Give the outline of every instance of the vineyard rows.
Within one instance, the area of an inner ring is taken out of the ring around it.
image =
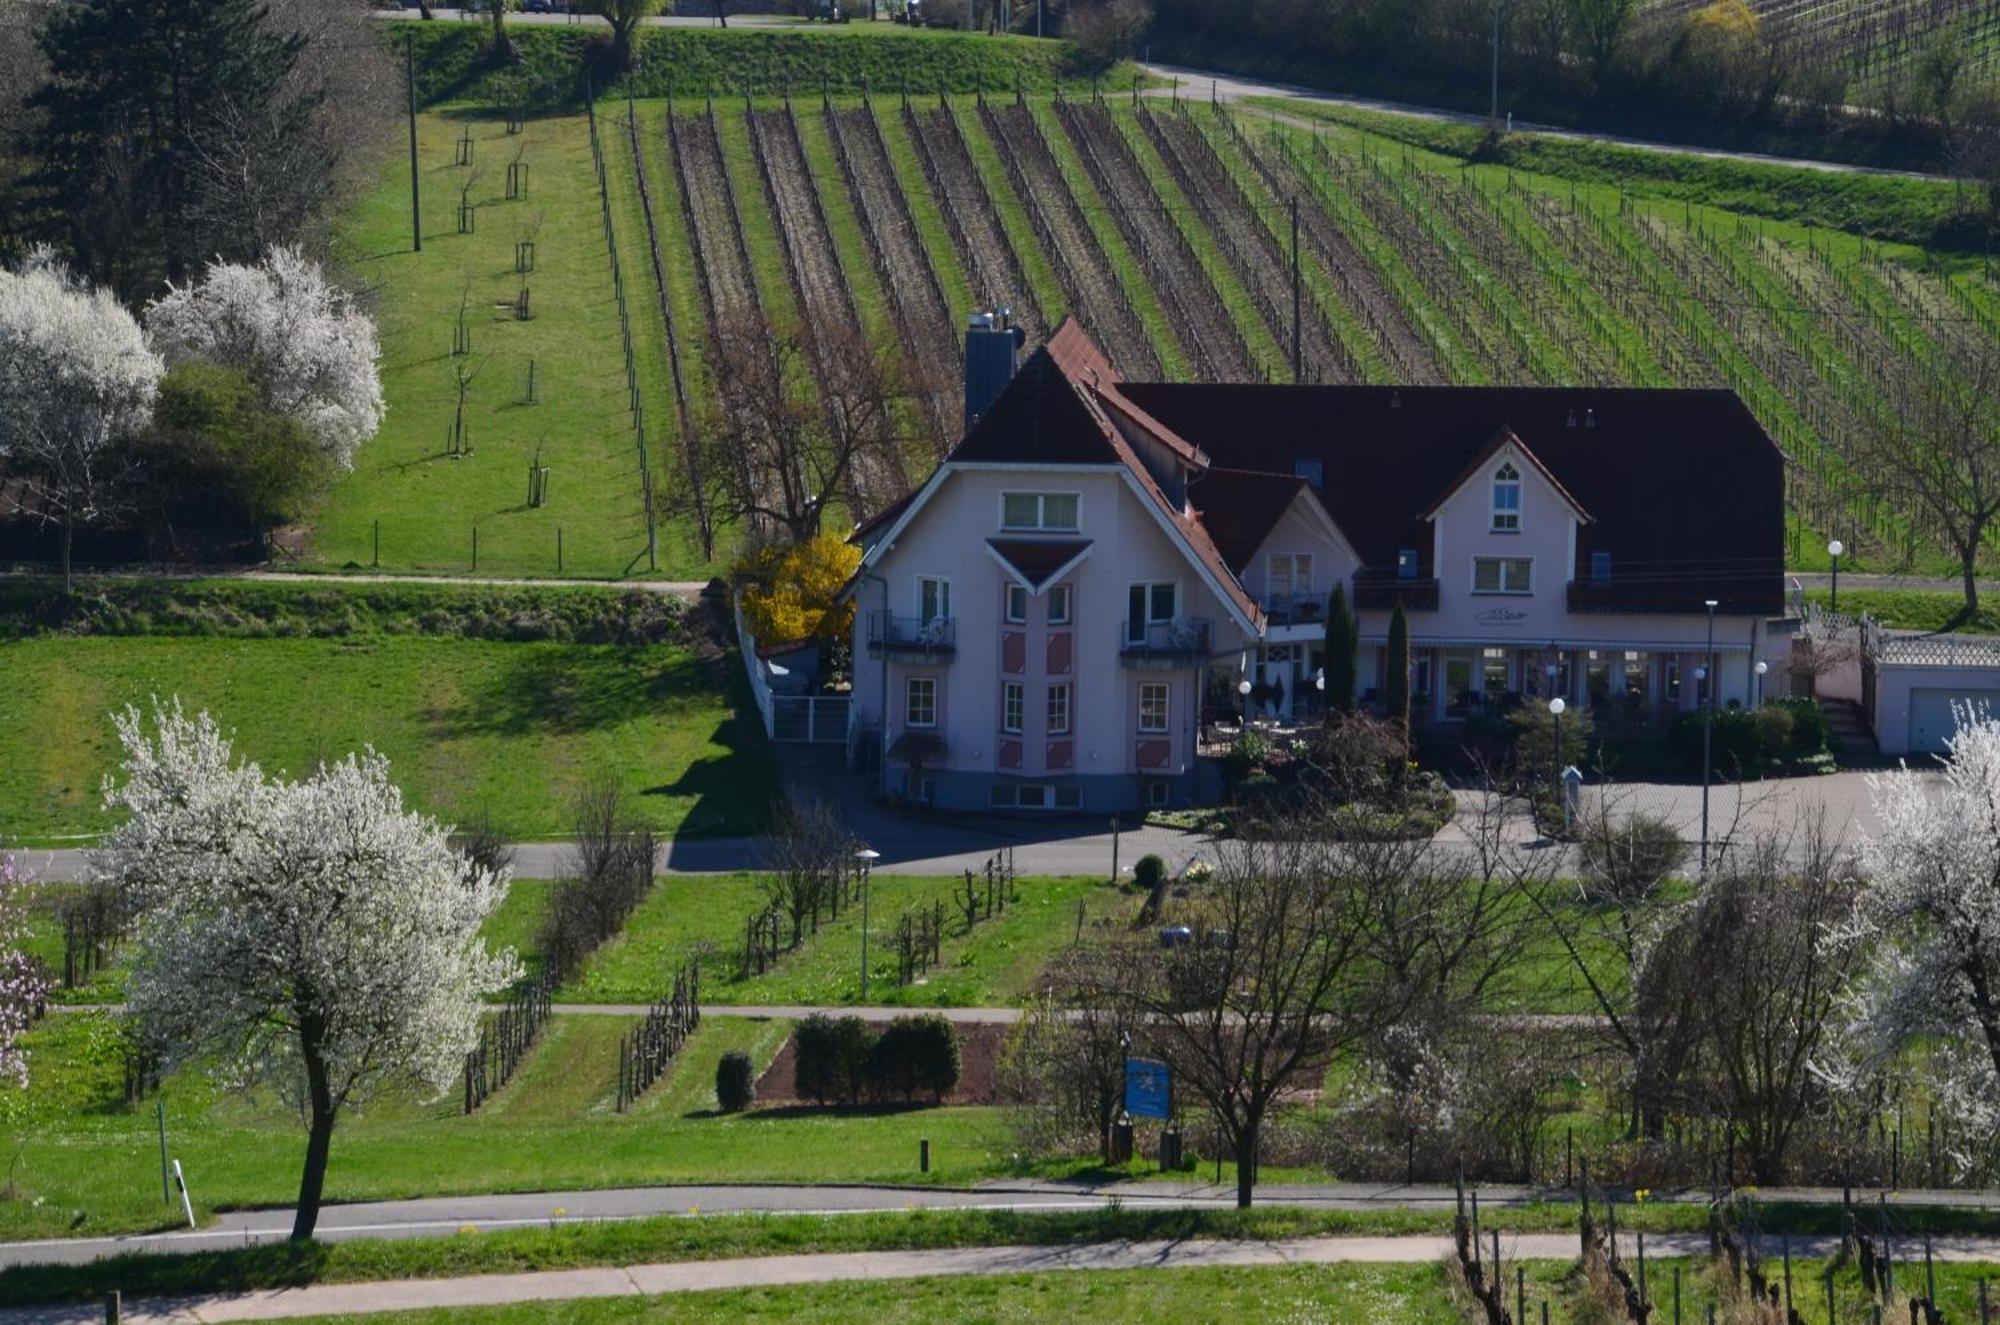
[[[1034,342],[1074,314],[1130,376],[1224,380],[1289,379],[1296,335],[1300,375],[1309,381],[1724,386],[1739,392],[1791,459],[1789,494],[1797,538],[1838,534],[1863,550],[1908,558],[1935,556],[1940,539],[1919,512],[1893,508],[1856,469],[1857,446],[1939,379],[1970,383],[2000,328],[2000,294],[1978,274],[1942,274],[1882,247],[1756,226],[1729,214],[1653,205],[1504,172],[1455,170],[1360,135],[1325,135],[1202,107],[981,99],[961,102],[636,108],[640,122],[605,141],[629,148],[641,198],[657,297],[633,301],[634,316],[660,320],[678,435],[712,392],[723,409],[745,408],[708,362],[711,329],[743,316],[796,314],[805,324],[814,378],[835,370],[819,338],[857,329],[892,346],[913,366],[912,443],[904,463],[858,477],[851,499],[861,515],[918,478],[958,432],[960,302],[1009,307]]]

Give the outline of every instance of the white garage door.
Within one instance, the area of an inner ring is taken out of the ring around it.
[[[1971,705],[1976,715],[2000,716],[2000,691],[1961,689],[1913,689],[1910,694],[1909,750],[1913,753],[1944,753],[1946,741],[1957,733],[1958,721],[1953,709]]]

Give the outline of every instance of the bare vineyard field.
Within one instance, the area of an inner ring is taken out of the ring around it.
[[[1929,383],[1969,383],[2000,332],[2000,293],[1987,273],[1912,249],[1490,165],[1472,166],[1344,124],[1317,130],[1209,107],[1122,100],[889,96],[866,100],[636,102],[599,109],[608,160],[602,201],[591,172],[530,150],[545,237],[535,292],[554,332],[587,313],[572,347],[601,369],[616,349],[607,246],[595,213],[607,210],[625,286],[654,486],[664,491],[661,544],[684,573],[703,515],[671,495],[691,486],[689,435],[718,408],[743,408],[713,364],[714,328],[742,317],[797,318],[817,335],[858,333],[903,355],[927,387],[908,400],[909,452],[858,479],[848,505],[859,516],[896,497],[956,435],[960,418],[958,332],[972,307],[1007,306],[1036,342],[1066,316],[1079,317],[1130,376],[1194,380],[1289,379],[1296,345],[1301,377],[1314,381],[1726,386],[1740,393],[1791,459],[1789,491],[1796,562],[1837,533],[1870,565],[1937,568],[1942,544],[1920,515],[1887,502],[1854,462],[1859,442]],[[605,381],[588,425],[548,444],[561,475],[587,437],[597,452],[595,507],[619,518],[579,533],[566,574],[614,573],[592,539],[632,541],[644,520],[626,392]],[[401,453],[336,494],[320,556],[359,561],[369,502],[415,482]],[[456,313],[460,276],[444,283],[383,282],[391,352]],[[441,430],[443,366],[390,371],[392,417],[416,439]],[[467,482],[486,467],[424,465],[425,501],[478,505]],[[797,390],[815,393],[833,367],[822,341],[798,367]],[[527,143],[546,154],[575,126],[561,119],[529,122]],[[459,535],[438,534],[425,566],[451,570]],[[513,549],[496,534],[486,555],[509,567]],[[493,407],[494,418],[515,427],[541,419]],[[727,557],[737,532],[715,530],[716,558]],[[476,331],[481,342],[518,335],[511,325]],[[376,224],[394,224],[388,189]]]

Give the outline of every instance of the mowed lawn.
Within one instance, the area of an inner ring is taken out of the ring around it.
[[[411,252],[408,169],[402,157],[384,167],[382,184],[357,205],[342,233],[346,280],[365,289],[381,335],[386,418],[312,523],[308,557],[325,566],[374,565],[378,521],[382,570],[466,573],[473,569],[473,528],[478,527],[478,571],[505,575],[615,577],[649,575],[640,467],[629,410],[621,333],[586,119],[577,115],[528,120],[519,134],[508,135],[504,119],[426,113],[419,121],[424,247]],[[619,233],[635,333],[656,323],[649,266],[635,263],[645,237]],[[700,579],[709,573],[684,526],[662,520],[657,575]],[[650,418],[652,469],[662,485],[678,471],[670,418]],[[449,446],[461,365],[471,376],[465,409],[470,454],[454,459]],[[550,470],[547,504],[529,507],[529,469],[536,459]],[[630,149],[608,114],[599,120],[607,158]],[[518,155],[527,180],[525,198],[505,199],[508,171]],[[463,302],[471,354],[453,355],[453,332]],[[474,233],[459,234],[460,190],[477,209]],[[533,241],[533,271],[516,272],[516,244]],[[457,166],[458,142],[470,133],[473,165]],[[512,305],[525,288],[532,316],[518,320]],[[533,364],[535,404],[527,398]]]
[[[829,1283],[664,1295],[660,1297],[532,1303],[508,1307],[311,1318],[318,1325],[380,1322],[384,1325],[459,1325],[475,1321],[503,1325],[634,1325],[641,1322],[808,1322],[812,1325],[933,1325],[937,1322],[1063,1321],[1204,1325],[1220,1320],[1385,1325],[1441,1325],[1458,1321],[1440,1265],[1337,1264],[1042,1273]]]
[[[1086,938],[1108,923],[1123,928],[1137,912],[1141,898],[1092,879],[1020,879],[1017,899],[1006,911],[967,928],[951,897],[962,881],[953,878],[878,876],[871,882],[868,1003],[909,1006],[1011,1006],[1033,993],[1048,962],[1077,936],[1080,906]],[[628,920],[623,933],[606,944],[559,992],[563,1001],[640,1002],[660,997],[677,965],[692,954],[702,955],[702,1001],[745,1005],[860,1004],[861,908],[858,903],[829,918],[759,975],[743,973],[745,921],[769,904],[762,879],[749,875],[662,877]],[[900,985],[896,933],[902,915],[943,899],[946,907],[940,960],[910,984]],[[509,904],[517,914],[546,894],[532,892]]]
[[[664,831],[729,835],[759,828],[774,780],[753,724],[737,725],[728,704],[729,658],[704,659],[677,645],[630,647],[383,637],[362,640],[58,637],[0,642],[0,729],[8,732],[7,755],[0,759],[0,838],[32,844],[100,832],[110,823],[101,806],[101,783],[119,759],[112,712],[159,697],[211,712],[235,734],[238,751],[274,771],[304,774],[319,761],[372,745],[391,759],[393,775],[414,807],[463,824],[485,815],[512,840],[540,840],[570,832],[573,795],[592,776],[615,777],[633,814]]]
[[[455,1087],[434,1103],[398,1096],[343,1115],[326,1179],[328,1201],[703,1181],[776,1182],[850,1181],[963,1183],[1009,1171],[1012,1134],[1000,1109],[991,1107],[832,1109],[782,1107],[723,1117],[712,1112],[715,1062],[727,1048],[751,1052],[761,1072],[785,1041],[788,1023],[719,1018],[706,1021],[669,1077],[624,1115],[614,1111],[619,1039],[637,1023],[633,1018],[559,1014],[514,1079],[472,1116],[463,1115]],[[109,1015],[93,1011],[54,1015],[28,1033],[32,1082],[26,1091],[0,1084],[0,1145],[9,1157],[13,1199],[0,1202],[0,1238],[77,1235],[170,1226],[178,1214],[161,1206],[153,1097],[133,1106],[124,1101],[120,1041]],[[163,1091],[171,1151],[186,1171],[197,1210],[284,1205],[295,1198],[305,1138],[296,1113],[274,1092],[251,1099],[217,1089],[192,1070],[168,1078]],[[919,1174],[918,1138],[932,1141],[932,1172]]]

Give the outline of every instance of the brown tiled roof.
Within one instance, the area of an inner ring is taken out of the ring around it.
[[[1553,491],[1584,521],[1588,522],[1592,517],[1569,492],[1560,480],[1520,438],[1510,426],[1503,424],[1493,435],[1489,442],[1446,487],[1419,516],[1426,521],[1433,520],[1443,505],[1492,460],[1497,453],[1511,446],[1538,472]]]
[[[1206,457],[1177,433],[1123,394],[1123,383],[1114,367],[1074,319],[1066,319],[1046,345],[1035,351],[947,459],[956,462],[1000,462],[1050,464],[1122,464],[1157,510],[1173,525],[1246,621],[1260,621],[1262,609],[1240,584],[1206,530],[1168,499],[1131,447],[1114,416],[1151,437],[1195,468],[1206,467]]]
[[[988,545],[1035,590],[1039,591],[1048,579],[1091,546],[1090,539],[1047,540],[988,538]]]
[[[1508,425],[1593,520],[1578,535],[1579,575],[1600,547],[1612,555],[1613,587],[1631,589],[1631,608],[1698,612],[1703,598],[1716,598],[1722,612],[1774,614],[1783,610],[1783,456],[1736,394],[1727,390],[1155,384],[1121,383],[1118,391],[1183,437],[1195,438],[1219,466],[1289,475],[1300,458],[1320,459],[1324,480],[1316,495],[1369,567],[1393,566],[1399,547],[1417,548],[1427,575],[1435,574],[1431,528],[1420,516]]]
[[[882,508],[869,518],[856,525],[847,540],[851,543],[865,543],[875,531],[888,525],[908,507],[922,489],[921,483]]]
[[[1244,573],[1280,518],[1308,485],[1305,480],[1288,474],[1275,474],[1226,469],[1211,469],[1191,486],[1190,499],[1202,524],[1229,566],[1239,576]]]

